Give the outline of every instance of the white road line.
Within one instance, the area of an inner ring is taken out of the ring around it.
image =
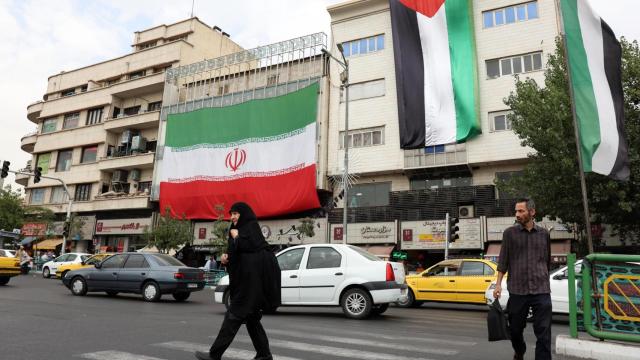
[[[271,329],[267,331],[268,335],[273,334],[306,339],[310,339],[329,342],[366,346],[375,347],[379,347],[388,349],[390,344],[377,341],[356,338],[321,335],[315,334],[306,334],[299,332],[288,331]],[[455,350],[437,349],[424,346],[415,346],[404,344],[402,346],[403,351],[410,351],[424,353],[443,355],[454,355],[459,352]]]
[[[75,356],[86,359],[99,360],[166,360],[164,359],[131,353],[112,350],[102,351],[82,354]]]
[[[418,358],[401,356],[396,354],[389,354],[360,350],[318,345],[308,343],[278,340],[271,340],[270,338],[269,343],[271,347],[285,348],[286,349],[306,352],[310,352],[328,355],[332,357],[342,357],[352,359],[377,360],[430,360],[423,357]],[[246,343],[251,343],[250,339],[243,337],[235,338],[235,341]]]
[[[152,346],[157,346],[169,349],[178,350],[188,352],[193,352],[197,351],[208,352],[210,348],[210,345],[180,341],[172,341],[163,343],[155,344]],[[243,350],[241,349],[229,348],[224,354],[223,358],[236,359],[252,359],[256,355],[254,351]],[[302,360],[302,359],[283,356],[273,355],[275,360]]]

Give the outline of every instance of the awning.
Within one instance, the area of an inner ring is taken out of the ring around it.
[[[61,245],[63,241],[62,239],[46,239],[34,245],[34,249],[43,250],[55,250],[57,246]]]
[[[370,246],[366,248],[363,248],[370,253],[377,256],[382,257],[386,257],[386,258],[390,257],[392,251],[395,246]]]
[[[570,253],[571,247],[571,240],[567,239],[568,240],[562,240],[558,241],[552,240],[551,245],[551,252],[552,256],[555,255],[566,255]]]
[[[37,240],[37,237],[26,237],[19,243],[22,245],[28,245],[34,241]]]
[[[501,243],[489,243],[485,256],[499,256],[501,248]]]

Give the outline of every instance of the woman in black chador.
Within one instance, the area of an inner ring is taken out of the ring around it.
[[[222,255],[221,263],[227,266],[229,274],[229,283],[230,305],[218,335],[208,354],[203,352],[196,352],[196,358],[203,360],[220,360],[222,356],[233,340],[241,325],[245,323],[253,344],[257,353],[255,359],[272,360],[268,339],[260,321],[263,311],[274,311],[280,304],[280,287],[281,281],[280,269],[274,254],[267,249],[268,245],[263,236],[255,214],[248,204],[241,202],[233,204],[230,210],[232,224],[229,231],[228,246],[228,253]]]

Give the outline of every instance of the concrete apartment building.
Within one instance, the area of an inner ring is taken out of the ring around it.
[[[152,207],[150,193],[166,69],[243,50],[217,27],[212,28],[195,17],[169,25],[161,25],[134,33],[132,52],[123,56],[50,76],[42,100],[31,104],[27,109],[27,119],[37,125],[37,132],[24,136],[21,140],[21,148],[34,156],[26,168],[42,167],[42,174],[64,179],[74,200],[72,211],[80,216],[85,225],[81,234],[72,235],[71,249],[79,251],[106,249],[117,251],[138,249],[146,245],[141,238],[144,229],[152,223]],[[46,207],[58,214],[66,213],[67,198],[60,183],[46,178],[36,184],[27,175],[16,175],[16,182],[26,187],[26,204]]]

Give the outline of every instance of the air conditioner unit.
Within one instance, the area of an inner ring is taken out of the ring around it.
[[[131,172],[131,179],[135,181],[139,181],[141,176],[141,171],[138,169],[132,169]]]
[[[112,183],[122,183],[127,182],[128,178],[128,171],[124,170],[116,170],[113,172],[112,179]]]
[[[458,207],[458,214],[460,218],[473,218],[474,216],[474,205],[464,205]]]
[[[147,142],[146,138],[138,135],[139,136],[133,136],[131,143],[131,151],[138,152],[145,152],[146,150],[146,142]]]

